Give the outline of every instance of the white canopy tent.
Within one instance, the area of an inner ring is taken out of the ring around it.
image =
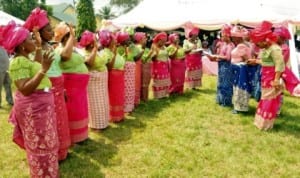
[[[275,25],[283,25],[288,26],[288,22],[299,22],[300,24],[300,1],[296,0],[272,0],[272,2],[265,0],[253,0],[249,1],[235,0],[220,1],[216,0],[203,1],[197,0],[143,0],[139,5],[129,12],[113,20],[111,23],[120,28],[127,26],[138,27],[144,27],[159,31],[164,31],[171,30],[183,27],[187,22],[191,22],[201,29],[208,30],[215,30],[220,29],[223,24],[228,23],[241,24],[250,27],[255,27],[264,20],[270,21]],[[299,72],[295,49],[291,49],[291,62],[294,73],[299,77]],[[289,45],[293,46],[294,42],[292,38]],[[289,24],[289,28],[291,31],[291,27]],[[281,4],[285,4],[282,7]],[[296,15],[297,11],[299,15]]]
[[[2,11],[0,11],[0,25],[7,25],[9,21],[13,20],[17,23],[15,24],[20,24],[20,25],[24,24],[24,21],[11,15],[6,13]]]
[[[263,20],[268,20],[274,23],[280,23],[286,20],[286,16],[276,13],[269,8],[260,4],[260,0],[244,1],[231,0],[223,1],[212,0],[208,1],[186,0],[144,0],[131,11],[111,21],[118,27],[131,26],[145,26],[151,29],[158,30],[171,30],[182,27],[186,22],[190,22],[205,30],[214,30],[219,29],[225,23],[240,23],[244,25],[252,27],[258,24]]]

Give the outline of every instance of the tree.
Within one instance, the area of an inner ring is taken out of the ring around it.
[[[48,15],[48,16],[52,16],[53,12],[53,10],[52,6],[46,5],[46,0],[40,0],[39,7],[42,9],[46,10]]]
[[[88,30],[94,32],[95,32],[96,28],[96,19],[95,17],[93,4],[92,0],[79,0],[79,1],[76,7],[77,17],[77,21],[76,36],[79,37],[83,31]]]
[[[125,13],[129,11],[133,8],[140,2],[143,0],[110,0],[110,5],[124,8],[124,12],[122,13]]]
[[[99,14],[102,20],[103,19],[107,19],[105,20],[115,18],[116,16],[112,11],[110,6],[106,6],[102,7],[99,11]]]
[[[0,0],[0,5],[1,9],[7,13],[8,13],[23,20],[26,20],[27,16],[28,17],[32,10],[38,6],[39,6],[44,9],[48,12],[48,15],[52,15],[52,8],[46,5],[46,0],[41,0],[41,2],[40,4],[38,0]]]
[[[0,0],[0,4],[1,8],[4,12],[8,13],[16,17],[23,19],[25,18],[22,18],[22,11],[20,10],[22,6],[21,6],[22,4],[17,0]]]

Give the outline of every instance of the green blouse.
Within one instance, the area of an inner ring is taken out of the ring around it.
[[[175,52],[177,53],[175,55],[175,59],[184,59],[185,55],[184,49],[181,47],[178,48],[177,52],[176,52],[176,48],[175,45],[172,44],[167,47],[168,54],[169,56],[173,56]]]
[[[12,81],[16,81],[22,79],[33,78],[36,73],[42,68],[40,63],[31,60],[23,56],[19,56],[14,58],[10,61],[9,73],[12,80]],[[37,88],[38,89],[40,89],[51,88],[51,82],[47,76],[44,76]]]
[[[144,52],[141,58],[142,58],[142,62],[145,63],[146,63],[150,62],[153,56],[151,56],[153,55],[149,56],[150,50],[149,48],[145,48],[144,51]]]
[[[125,58],[126,56],[126,48],[123,46],[118,46],[117,49],[117,53]]]
[[[78,53],[74,51],[73,52],[70,59],[66,61],[61,61],[60,65],[63,73],[88,73],[88,70],[85,64],[84,57]],[[54,50],[60,54],[62,47],[58,47]]]
[[[125,58],[119,54],[116,54],[115,63],[114,61],[113,69],[122,70],[124,70],[125,62]]]
[[[166,48],[162,49],[161,48],[158,52],[157,57],[156,55],[156,60],[161,61],[167,61],[169,59],[168,52]]]
[[[278,72],[283,72],[285,67],[284,62],[283,56],[282,53],[280,46],[273,44],[267,49],[262,50],[260,54],[259,53],[259,58],[260,58],[262,62],[262,66],[275,66],[275,71]]]
[[[113,54],[110,49],[106,48],[102,50],[96,55],[96,57],[94,63],[94,65],[90,67],[89,68],[90,71],[97,70],[95,71],[103,72],[107,71],[107,65],[106,67],[107,63],[108,63],[112,60],[113,56]],[[89,56],[91,52],[85,50],[85,55],[88,56]]]
[[[47,72],[47,76],[52,77],[57,77],[62,75],[62,71],[60,65],[61,60],[61,56],[56,52],[58,51],[53,51],[52,54],[54,54],[54,59],[48,71]]]
[[[195,44],[191,42],[187,39],[185,39],[183,45],[184,52],[185,51],[189,51],[193,49]],[[202,40],[198,39],[196,44],[196,48],[201,48],[202,46],[201,41]]]
[[[139,55],[142,51],[142,49],[138,47],[134,44],[130,44],[128,48],[128,52],[127,59],[125,60],[130,61],[134,61],[135,57]]]

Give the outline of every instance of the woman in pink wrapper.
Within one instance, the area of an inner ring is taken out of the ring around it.
[[[110,112],[110,121],[113,122],[120,122],[124,120],[125,118],[124,108],[125,98],[125,77],[124,73],[125,61],[125,57],[121,55],[117,52],[114,63],[113,63],[111,68],[109,70],[109,75],[108,84],[109,90]],[[119,32],[116,35],[116,41],[109,32],[106,36],[103,32],[103,36],[100,35],[100,42],[105,48],[109,48],[112,52],[116,50],[116,45],[120,45],[128,39],[129,37],[127,33]]]
[[[15,102],[10,115],[10,122],[12,122],[14,126],[13,141],[26,151],[31,177],[36,178],[41,178],[48,177],[55,178],[59,177],[58,154],[59,145],[56,125],[55,106],[52,90],[51,92],[51,82],[47,76],[46,73],[50,67],[54,57],[48,51],[33,60],[29,59],[29,54],[35,51],[36,54],[41,53],[41,41],[39,33],[36,30],[34,33],[36,41],[33,41],[29,31],[23,27],[17,26],[12,20],[8,25],[0,29],[0,44],[10,53],[16,53],[10,64],[9,71],[11,79],[16,87]]]
[[[58,154],[59,158],[59,161],[66,159],[68,152],[68,148],[70,147],[71,143],[69,125],[67,110],[64,95],[64,78],[62,74],[62,71],[60,67],[61,58],[59,54],[54,52],[53,47],[48,43],[53,39],[54,33],[50,24],[47,16],[47,12],[38,8],[37,8],[32,11],[30,15],[25,22],[24,27],[31,31],[36,27],[39,31],[42,41],[42,53],[49,50],[54,54],[54,60],[51,65],[51,66],[47,72],[47,75],[51,81],[52,85],[52,91],[54,95],[55,109],[57,124],[59,143],[59,150]]]
[[[135,106],[139,105],[141,96],[142,82],[142,56],[144,52],[144,47],[146,43],[147,37],[146,39],[146,34],[142,32],[136,32],[134,35],[135,48],[136,48],[139,53],[137,57],[136,63],[135,78]]]
[[[167,40],[167,34],[164,32],[159,32],[153,39],[153,41],[151,49],[153,51],[152,66],[152,71],[153,87],[152,85],[154,97],[155,98],[157,99],[167,97],[169,96],[169,89],[171,84],[169,68],[169,61],[168,52],[165,46],[165,44]]]
[[[267,130],[272,129],[276,118],[278,109],[280,105],[281,97],[283,86],[280,82],[280,78],[285,68],[284,61],[281,48],[277,43],[276,45],[277,40],[276,36],[272,31],[272,25],[270,22],[264,21],[260,26],[251,31],[250,36],[251,41],[257,45],[261,50],[259,56],[260,60],[253,60],[253,62],[261,63],[262,69],[261,80],[262,94],[260,102],[258,104],[254,122],[255,126],[262,130]]]
[[[87,67],[86,68],[84,57],[77,52],[74,47],[75,43],[75,35],[73,27],[62,22],[56,26],[55,30],[55,41],[60,42],[60,45],[54,50],[60,55],[62,60],[60,63],[62,70],[64,78],[64,87],[66,91],[67,98],[67,102],[66,102],[68,114],[71,140],[72,143],[76,143],[84,141],[88,138],[88,110],[87,91],[87,87],[89,79],[89,75]]]
[[[187,85],[187,88],[190,88],[195,89],[200,86],[202,85],[202,61],[201,59],[202,57],[200,52],[196,50],[202,47],[200,39],[198,38],[199,30],[199,29],[194,27],[188,34],[188,39],[184,40],[184,42],[183,47],[186,54],[186,59],[185,57],[186,63],[186,77],[185,81]]]
[[[185,59],[185,54],[184,49],[180,46],[179,45],[179,36],[177,33],[173,33],[168,36],[170,44],[167,48],[168,53],[171,60],[170,59],[171,67],[170,65],[171,71],[170,69],[171,79],[172,85],[171,86],[170,93],[174,93],[183,94],[184,88],[185,72],[186,68]]]

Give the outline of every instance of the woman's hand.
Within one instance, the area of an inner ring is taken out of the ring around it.
[[[94,41],[93,46],[96,51],[98,51],[99,46],[96,39],[94,39]]]
[[[33,34],[35,39],[35,43],[38,48],[42,48],[41,47],[42,42],[41,37],[37,26],[36,25],[33,29]]]
[[[274,80],[273,81],[271,84],[276,90],[280,89],[282,87],[279,80],[276,79]]]
[[[75,37],[75,31],[72,23],[68,24],[70,30],[70,34],[71,36]]]
[[[53,52],[52,55],[50,51],[46,51],[43,55],[43,58],[41,62],[42,68],[42,72],[45,73],[47,72],[51,65],[54,59],[53,56],[54,56]]]
[[[256,65],[257,63],[256,64],[256,59],[249,59],[245,62],[249,65]]]

